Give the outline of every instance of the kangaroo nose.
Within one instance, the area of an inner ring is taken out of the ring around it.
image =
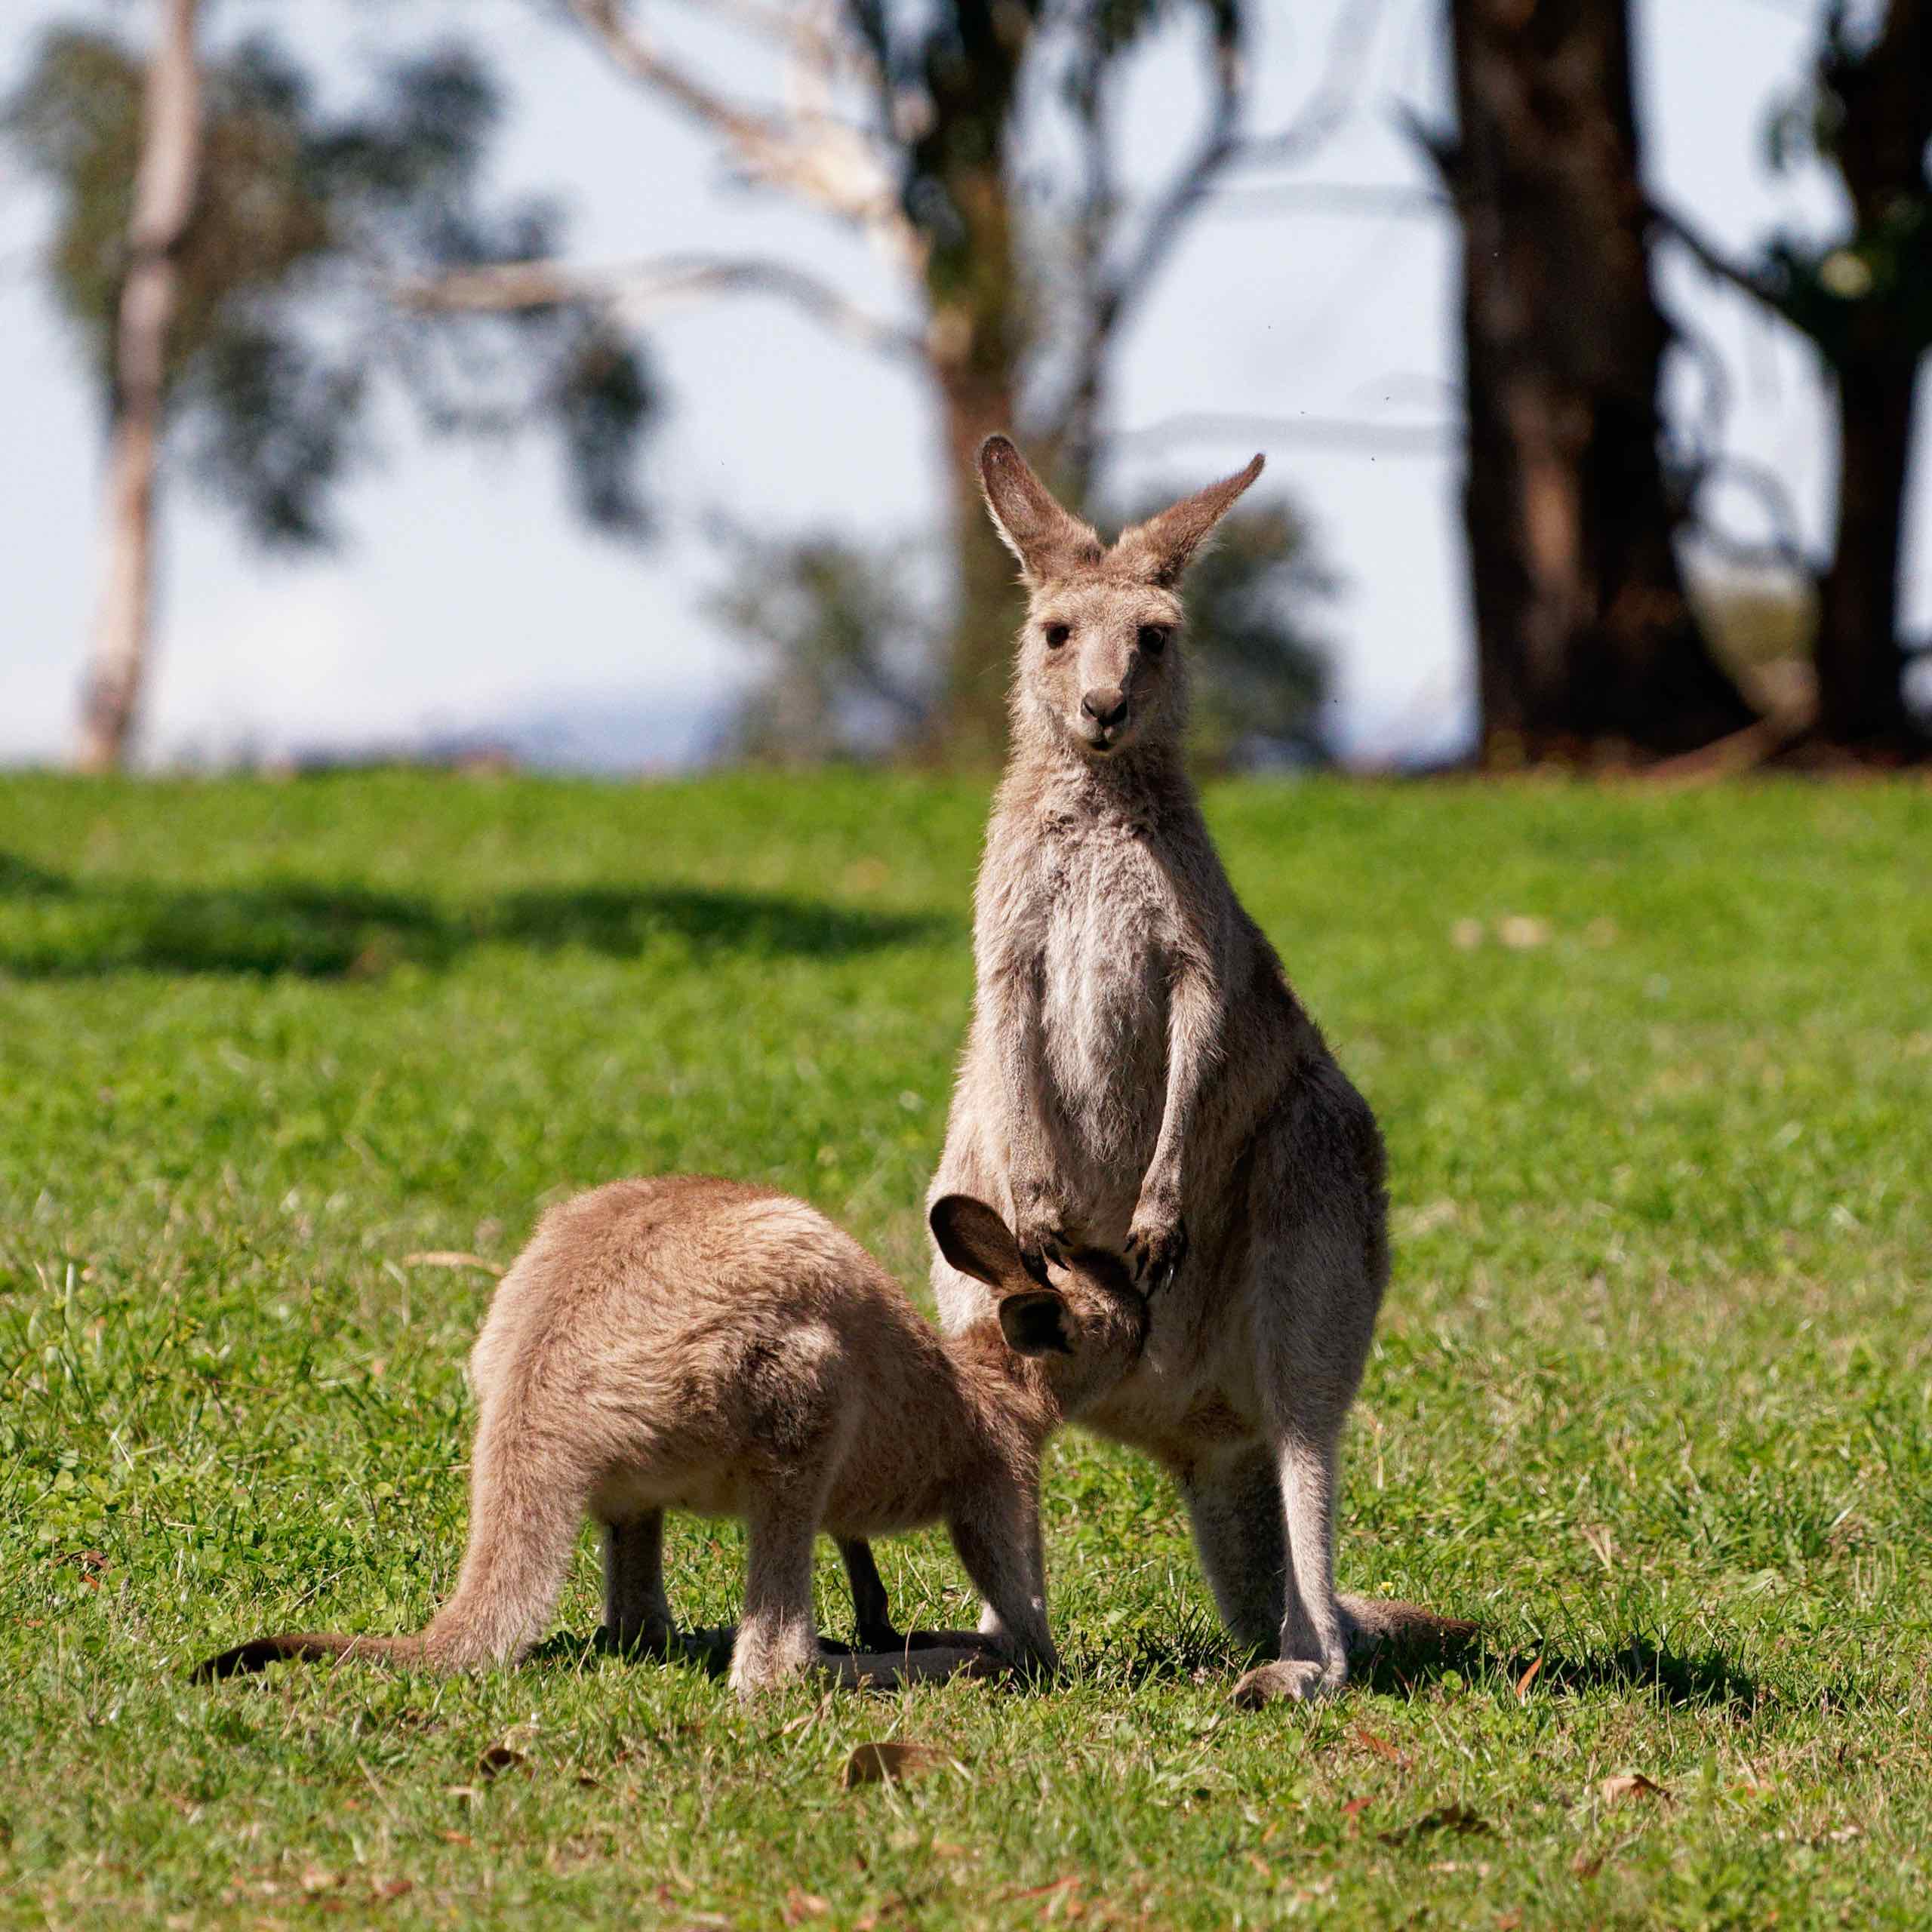
[[[1091,691],[1084,695],[1081,703],[1081,711],[1103,729],[1110,729],[1124,720],[1128,708],[1125,692],[1117,688]]]

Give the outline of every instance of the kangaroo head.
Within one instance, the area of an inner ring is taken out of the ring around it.
[[[1137,742],[1177,737],[1185,718],[1185,656],[1175,644],[1183,617],[1177,588],[1189,564],[1229,509],[1262,472],[1263,457],[1124,532],[1111,547],[1055,499],[1008,438],[995,435],[981,446],[978,464],[986,500],[996,530],[1017,558],[1031,598],[1013,687],[1016,724],[1025,731],[1037,724],[1084,758],[1104,761]]]
[[[1080,1250],[1049,1272],[1050,1286],[1042,1287],[1026,1270],[1014,1235],[994,1208],[971,1196],[950,1194],[934,1203],[929,1218],[935,1239],[948,1263],[996,1291],[998,1326],[1008,1346],[1018,1355],[1035,1360],[1063,1409],[1069,1412],[1105,1394],[1136,1365],[1145,1347],[1149,1321],[1147,1299],[1136,1289],[1127,1266],[1118,1257],[1100,1250]]]

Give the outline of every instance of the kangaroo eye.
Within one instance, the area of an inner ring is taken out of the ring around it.
[[[1171,633],[1168,626],[1152,625],[1140,626],[1138,635],[1139,648],[1149,656],[1158,657],[1165,648]]]
[[[1047,625],[1044,633],[1045,642],[1050,648],[1057,650],[1066,643],[1070,635],[1070,627],[1063,622]]]

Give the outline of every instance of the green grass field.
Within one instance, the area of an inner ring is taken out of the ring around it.
[[[920,1211],[970,992],[969,904],[984,792],[912,780],[736,778],[640,789],[390,777],[109,787],[30,777],[0,789],[0,1920],[12,1924],[961,1924],[1923,1925],[1932,1866],[1932,791],[1900,785],[1653,794],[1554,787],[1236,786],[1209,801],[1234,878],[1388,1130],[1397,1271],[1349,1444],[1343,1580],[1480,1618],[1487,1642],[1456,1669],[1386,1662],[1334,1705],[1246,1715],[1169,1487],[1128,1454],[1070,1436],[1051,1472],[1048,1530],[1066,1681],[1042,1694],[961,1684],[892,1697],[792,1695],[748,1712],[698,1671],[604,1657],[587,1539],[553,1639],[523,1670],[464,1682],[296,1668],[206,1689],[183,1679],[198,1655],[264,1627],[416,1628],[452,1579],[464,1535],[465,1354],[491,1287],[485,1274],[408,1263],[425,1249],[507,1257],[558,1193],[630,1171],[708,1169],[795,1189],[847,1222],[910,1283],[924,1270]],[[670,1544],[673,1598],[693,1623],[734,1614],[743,1548],[737,1527],[680,1522]],[[924,1624],[969,1619],[964,1580],[936,1535],[881,1548],[898,1610]],[[851,1748],[889,1737],[935,1746],[955,1762],[900,1786],[843,1789]],[[846,1619],[829,1546],[820,1604],[828,1629]]]

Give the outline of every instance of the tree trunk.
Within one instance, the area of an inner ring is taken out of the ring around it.
[[[102,586],[95,623],[93,660],[83,697],[76,762],[85,771],[116,769],[124,762],[135,724],[150,638],[155,478],[165,409],[168,338],[178,302],[178,249],[191,216],[198,177],[201,122],[200,81],[194,40],[197,0],[165,0],[163,27],[150,67],[115,341],[115,386],[104,497]]]
[[[1012,429],[1013,395],[1011,384],[970,371],[937,371],[949,472],[949,516],[957,585],[944,694],[934,739],[946,755],[970,763],[996,761],[1003,754],[1006,732],[1006,700],[1016,634],[1023,608],[1014,561],[994,534],[979,491],[977,450],[987,435]]]
[[[1442,161],[1463,223],[1465,382],[1469,424],[1464,507],[1475,608],[1484,762],[1682,753],[1748,726],[1755,715],[1712,656],[1688,604],[1672,544],[1677,515],[1659,456],[1658,385],[1667,333],[1654,298],[1645,248],[1625,0],[1453,0],[1451,25],[1460,134]]]
[[[1916,355],[1890,355],[1851,359],[1838,370],[1839,472],[1834,559],[1821,584],[1816,654],[1818,697],[1817,735],[1832,746],[1862,752],[1909,749],[1914,736],[1903,693],[1904,657],[1898,629],[1898,589],[1903,518],[1909,498],[1911,441],[1919,364]]]
[[[979,444],[988,433],[1011,431],[1026,333],[1023,282],[1017,262],[1008,149],[1023,63],[1036,27],[1040,0],[954,0],[952,33],[934,35],[927,45],[924,76],[933,104],[929,124],[909,147],[906,208],[924,242],[928,355],[940,413],[949,479],[956,591],[943,697],[934,715],[930,748],[943,755],[974,763],[998,760],[1005,747],[1007,692],[1015,630],[1021,611],[1013,563],[993,535],[980,498],[976,459]]]
[[[1815,657],[1818,684],[1817,736],[1834,748],[1863,754],[1922,751],[1904,698],[1898,605],[1903,525],[1909,502],[1911,438],[1920,364],[1926,340],[1922,251],[1905,238],[1932,217],[1924,162],[1932,129],[1932,0],[1889,0],[1878,34],[1857,51],[1835,36],[1822,57],[1821,81],[1842,106],[1833,153],[1854,211],[1850,250],[1899,264],[1862,297],[1847,297],[1840,325],[1820,345],[1837,379],[1839,473],[1833,561],[1822,583]]]

